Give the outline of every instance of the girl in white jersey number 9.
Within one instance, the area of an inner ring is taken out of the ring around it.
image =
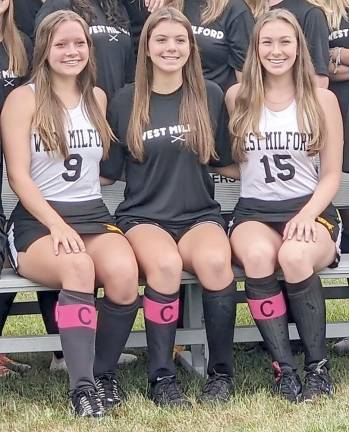
[[[82,416],[101,416],[106,409],[121,402],[121,397],[114,374],[118,357],[126,341],[138,309],[137,294],[138,276],[137,265],[131,248],[119,229],[115,224],[101,198],[99,179],[99,164],[102,156],[107,154],[112,133],[105,119],[106,97],[103,91],[95,87],[95,66],[87,24],[72,11],[58,11],[46,17],[38,27],[33,64],[33,74],[30,84],[17,88],[8,98],[3,110],[1,128],[10,185],[18,196],[20,201],[13,212],[9,222],[9,253],[11,262],[20,274],[45,286],[61,289],[56,311],[57,320],[70,380],[70,398],[75,413]],[[105,294],[97,319],[93,293],[96,286],[104,286]],[[95,356],[95,339],[97,329]]]

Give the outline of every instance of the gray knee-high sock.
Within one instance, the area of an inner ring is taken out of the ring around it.
[[[106,373],[111,374],[115,373],[117,363],[132,328],[139,306],[139,298],[133,303],[129,305],[123,305],[115,304],[105,296],[98,311],[98,315],[96,337],[96,348],[94,370],[95,377]]]
[[[289,306],[292,313],[301,339],[303,343],[305,355],[305,364],[317,363],[326,358],[326,347],[325,343],[326,325],[326,314],[325,301],[322,289],[321,281],[318,275],[314,274],[308,278],[298,283],[292,283],[286,282],[286,288],[289,301]]]
[[[57,320],[63,351],[69,374],[70,390],[87,386],[95,386],[93,368],[95,349],[96,313],[94,298],[93,294],[82,293],[73,291],[62,290],[59,295],[58,305],[56,310]]]
[[[233,339],[235,319],[235,311],[236,309],[234,299],[235,284],[232,282],[229,286],[222,290],[218,291],[213,291],[203,290],[203,307],[206,331],[209,350],[209,355],[208,374],[215,372],[232,376],[233,372],[232,367]]]
[[[248,302],[251,313],[262,336],[273,361],[277,361],[281,367],[286,366],[295,369],[295,366],[289,339],[288,326],[288,321],[285,301],[275,274],[261,278],[254,278],[246,277],[246,282],[245,289]]]
[[[150,382],[154,382],[158,378],[166,376],[175,375],[176,371],[173,359],[173,351],[175,339],[178,315],[179,301],[179,292],[171,295],[167,295],[159,293],[147,286],[144,295],[144,311],[148,350],[148,376]]]

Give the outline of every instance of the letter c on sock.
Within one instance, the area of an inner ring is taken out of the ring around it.
[[[161,317],[164,322],[170,322],[172,321],[174,316],[173,315],[173,306],[169,305],[168,305],[164,307],[163,307],[160,312]],[[166,316],[165,313],[168,311],[170,314]]]
[[[96,328],[96,310],[93,305],[83,304],[77,304],[61,305],[57,304],[56,309],[56,319],[59,329],[63,329],[85,327],[95,330]]]
[[[286,312],[286,306],[284,298],[282,292],[281,292],[271,297],[263,299],[247,299],[252,316],[256,320],[263,320],[274,319],[283,316]]]
[[[148,320],[158,324],[169,324],[174,322],[178,319],[179,307],[179,299],[174,300],[173,302],[167,303],[159,303],[148,298],[145,295],[143,299],[144,315],[147,320]]]
[[[268,318],[272,317],[274,313],[274,309],[271,309],[273,302],[269,300],[265,300],[262,304],[261,302],[260,309],[261,313],[267,318]],[[268,311],[269,309],[269,313]]]
[[[80,321],[83,325],[89,326],[91,323],[91,311],[89,308],[85,307],[81,307],[78,312],[78,316]],[[86,313],[89,317],[89,319],[84,319],[83,313],[84,314]]]

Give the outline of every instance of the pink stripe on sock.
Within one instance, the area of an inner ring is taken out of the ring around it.
[[[158,324],[169,324],[174,322],[178,319],[179,309],[179,299],[176,300],[170,303],[159,303],[148,298],[145,295],[143,299],[144,315],[147,320],[148,320]]]
[[[254,319],[259,320],[268,320],[277,318],[284,315],[286,312],[286,306],[283,294],[281,292],[274,296],[268,298],[255,300],[247,299],[251,313]]]
[[[86,327],[95,330],[97,321],[96,310],[94,306],[86,304],[78,304],[62,305],[56,304],[55,316],[59,329],[65,329],[77,327]]]

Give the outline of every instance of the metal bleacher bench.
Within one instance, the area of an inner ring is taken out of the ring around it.
[[[182,364],[189,369],[193,370],[201,375],[205,375],[208,354],[206,337],[203,320],[200,284],[195,276],[187,272],[183,272],[181,285],[185,287],[184,316],[184,329],[177,329],[176,344],[188,346],[188,350],[178,354]],[[61,349],[59,335],[33,335],[31,336],[0,336],[0,353],[52,351]],[[227,179],[217,174],[212,175],[215,185],[215,198],[220,202],[223,213],[231,212],[239,196],[239,182]],[[49,288],[41,286],[24,278],[17,276],[12,269],[5,268],[1,274],[0,283],[0,293],[19,293],[28,292],[47,291]],[[123,199],[124,183],[118,182],[111,186],[103,187],[103,197],[109,209],[113,213],[117,204]],[[349,278],[349,254],[342,256],[339,267],[335,269],[325,268],[319,273],[322,279]],[[261,340],[261,336],[255,326],[237,326],[235,330],[234,342],[253,342]],[[341,186],[334,201],[337,208],[349,207],[349,174],[343,174]],[[2,197],[5,213],[7,218],[17,202],[17,198],[10,189],[5,174]],[[327,338],[349,336],[349,322],[327,323]],[[14,302],[10,314],[16,315],[39,313],[37,302]],[[324,288],[326,299],[334,299],[349,298],[349,286],[331,287]],[[146,347],[145,331],[132,331],[127,343],[126,348]],[[244,281],[244,272],[239,268],[234,266],[234,273],[237,281]],[[246,302],[244,291],[237,291],[236,297],[237,303]],[[294,324],[290,324],[290,338],[295,339],[299,337]]]

